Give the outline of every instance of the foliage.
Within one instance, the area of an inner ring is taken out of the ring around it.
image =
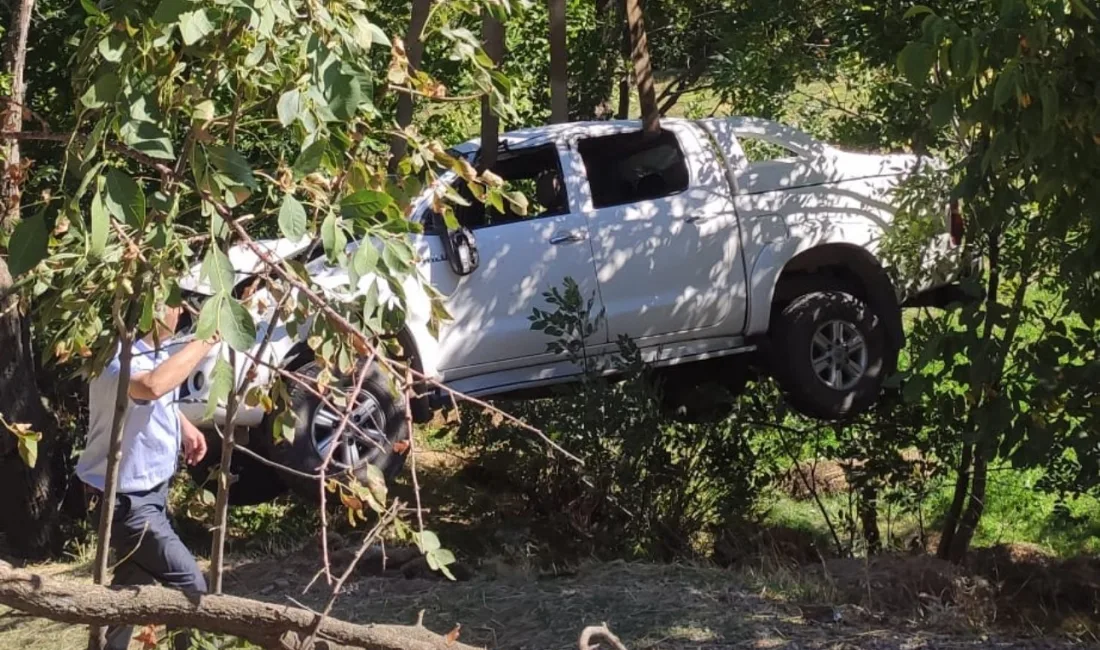
[[[455,441],[474,448],[482,465],[502,468],[511,483],[519,487],[536,513],[559,519],[574,532],[587,550],[609,556],[623,552],[637,557],[670,558],[707,551],[706,542],[723,527],[750,515],[766,462],[757,458],[749,444],[748,430],[736,425],[736,417],[721,423],[696,425],[673,422],[660,408],[659,395],[637,348],[625,339],[618,342],[618,352],[610,358],[594,358],[585,351],[585,343],[603,330],[600,315],[592,313],[593,299],[583,297],[576,283],[568,280],[562,289],[553,288],[545,296],[555,309],[532,314],[532,328],[548,334],[547,350],[570,361],[585,376],[579,387],[553,398],[515,404],[511,412],[525,421],[537,424],[550,438],[585,460],[583,468],[550,453],[510,424],[495,421],[491,414],[467,410],[457,426]]]

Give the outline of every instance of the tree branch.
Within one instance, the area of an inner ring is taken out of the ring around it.
[[[12,568],[9,564],[0,562],[0,604],[33,615],[65,623],[106,626],[163,624],[173,627],[190,628],[237,637],[268,648],[286,647],[282,640],[291,634],[304,639],[317,623],[318,615],[299,608],[262,602],[238,597],[189,593],[156,586],[110,588],[61,579],[55,579]],[[472,646],[459,643],[448,643],[445,638],[419,626],[383,625],[360,625],[327,618],[319,628],[319,637],[345,646],[383,650],[475,650]]]

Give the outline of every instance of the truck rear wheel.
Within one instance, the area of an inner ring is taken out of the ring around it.
[[[857,416],[873,405],[881,393],[884,381],[896,368],[898,352],[889,343],[883,314],[877,313],[875,306],[843,289],[824,289],[805,294],[795,299],[774,316],[771,336],[773,352],[773,372],[792,407],[807,416],[828,420],[841,420]]]

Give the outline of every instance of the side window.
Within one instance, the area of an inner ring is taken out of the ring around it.
[[[595,208],[602,208],[661,198],[685,191],[689,183],[689,172],[679,141],[673,133],[664,130],[659,136],[647,138],[639,132],[584,139],[579,142],[578,149],[585,165]]]
[[[775,143],[750,135],[738,134],[737,137],[746,158],[749,164],[772,162],[795,162],[800,156],[796,151]]]
[[[567,193],[556,146],[551,144],[532,148],[500,152],[496,163],[490,170],[505,181],[505,190],[521,192],[528,200],[527,215],[519,215],[508,201],[504,201],[501,206],[486,205],[479,201],[464,180],[458,179],[451,185],[470,205],[454,205],[455,216],[464,227],[475,229],[508,224],[526,220],[563,215],[569,212]],[[425,232],[431,232],[434,226],[430,209],[424,224]]]

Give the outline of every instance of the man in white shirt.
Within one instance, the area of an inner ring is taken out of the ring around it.
[[[201,461],[207,451],[206,436],[180,413],[176,404],[178,389],[212,348],[213,342],[193,341],[171,356],[155,346],[175,333],[180,313],[180,307],[162,308],[154,331],[134,342],[123,436],[111,545],[121,562],[115,569],[112,585],[160,584],[199,594],[206,591],[206,581],[195,560],[171,526],[167,514],[167,498],[170,481],[177,469],[181,446],[186,463],[193,465]],[[99,376],[89,383],[89,427],[86,446],[75,469],[90,494],[101,502],[121,364],[118,353]],[[127,650],[133,630],[126,626],[108,630],[107,650]],[[175,632],[174,648],[180,650],[191,647],[188,633]]]

